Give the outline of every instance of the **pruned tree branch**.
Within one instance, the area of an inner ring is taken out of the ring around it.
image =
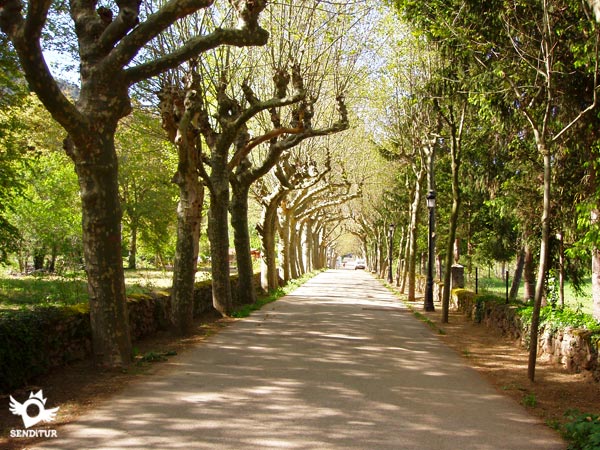
[[[150,62],[145,63],[125,70],[125,75],[129,84],[133,84],[137,82],[159,74],[169,69],[175,68],[184,62],[202,53],[222,45],[228,45],[241,47],[246,46],[256,46],[265,45],[268,39],[268,33],[260,28],[255,31],[250,33],[246,30],[228,29],[218,29],[208,35],[196,37],[189,40],[181,47],[169,54]],[[123,66],[130,62],[135,53],[119,57],[111,63],[115,66]],[[118,46],[121,46],[126,37],[121,42]]]

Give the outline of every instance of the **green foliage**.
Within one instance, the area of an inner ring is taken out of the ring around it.
[[[50,368],[80,358],[82,354],[87,354],[90,349],[90,332],[89,312],[86,307],[74,306],[76,307],[40,307],[32,310],[12,311],[4,311],[0,313],[0,392],[7,392],[30,381],[34,377],[44,373]]]
[[[4,33],[0,33],[0,110],[14,106],[18,106],[23,99],[28,94],[27,85],[23,76],[19,65],[17,56],[8,38]]]
[[[158,118],[138,107],[132,115],[122,120],[115,138],[116,146],[119,158],[119,190],[123,213],[123,239],[127,254],[131,249],[131,238],[135,233],[137,240],[138,259],[168,261],[173,256],[174,248],[177,195],[177,186],[171,182],[177,163],[177,152],[166,140]]]
[[[11,210],[10,200],[21,193],[25,185],[21,175],[27,166],[27,156],[29,148],[23,137],[26,127],[20,119],[18,112],[25,97],[16,93],[10,83],[5,85],[2,81],[13,76],[12,69],[6,67],[5,52],[4,45],[0,45],[0,84],[0,263],[5,262],[7,253],[14,251],[19,237],[19,230],[11,221],[8,215]],[[0,40],[4,39],[0,35]]]
[[[549,305],[542,308],[540,312],[540,325],[550,326],[554,330],[567,327],[580,328],[584,328],[595,333],[600,331],[600,324],[591,315],[580,312],[567,307],[563,308],[555,308]],[[518,308],[518,313],[524,322],[531,323],[533,308],[532,304]]]
[[[475,315],[474,319],[476,323],[481,323],[483,319],[484,315],[484,308],[486,303],[505,303],[505,299],[493,294],[478,294],[475,298]]]
[[[487,264],[496,261],[508,261],[512,259],[516,253],[516,245],[518,241],[518,230],[516,221],[510,208],[506,207],[505,203],[497,199],[493,201],[485,201],[481,208],[476,212],[475,217],[473,221],[477,224],[477,231],[474,235],[473,239],[478,243],[476,250],[476,259]]]
[[[19,307],[61,305],[74,305],[83,302],[87,302],[87,285],[82,277],[74,277],[70,276],[60,277],[54,277],[34,276],[22,277],[0,276],[0,307],[13,309]]]
[[[43,107],[35,95],[30,95],[18,110],[10,111],[14,120],[18,120],[23,128],[15,138],[19,141],[21,148],[27,148],[26,165],[20,172],[20,180],[22,187],[18,195],[13,195],[8,204],[10,211],[7,215],[8,219],[19,231],[19,238],[14,244],[21,271],[25,271],[25,265],[32,256],[37,259],[36,269],[41,269],[47,255],[49,268],[54,270],[57,259],[61,256],[59,269],[78,266],[82,260],[81,239],[81,221],[79,187],[71,162],[62,149],[63,131]]]
[[[600,448],[600,416],[597,414],[592,414],[582,413],[576,410],[571,410],[564,414],[569,421],[563,427],[563,436],[570,442],[567,450],[595,450]]]

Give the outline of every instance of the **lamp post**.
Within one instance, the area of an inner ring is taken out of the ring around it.
[[[389,226],[389,238],[388,243],[389,241],[388,250],[388,283],[392,284],[393,280],[392,275],[393,250],[393,238],[395,226],[392,222]]]
[[[426,198],[427,200],[427,206],[429,210],[429,226],[428,249],[428,259],[427,278],[425,294],[424,309],[426,311],[434,311],[435,309],[433,299],[433,276],[434,256],[435,234],[435,202],[436,196],[435,191],[431,190],[427,194]]]

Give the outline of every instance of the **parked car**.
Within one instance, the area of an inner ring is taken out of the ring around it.
[[[355,263],[354,269],[356,270],[361,269],[365,269],[366,267],[366,263],[364,259],[357,259]]]

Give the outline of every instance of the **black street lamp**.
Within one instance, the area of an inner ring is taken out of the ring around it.
[[[435,191],[431,190],[427,193],[426,200],[427,198],[427,206],[429,210],[429,227],[428,250],[428,259],[427,278],[425,294],[424,309],[426,311],[435,311],[433,299],[433,275],[434,257],[435,235],[435,202],[436,196]]]
[[[393,251],[393,239],[395,226],[392,222],[389,226],[389,238],[388,243],[389,241],[388,250],[388,283],[392,284],[393,280],[392,275]]]

